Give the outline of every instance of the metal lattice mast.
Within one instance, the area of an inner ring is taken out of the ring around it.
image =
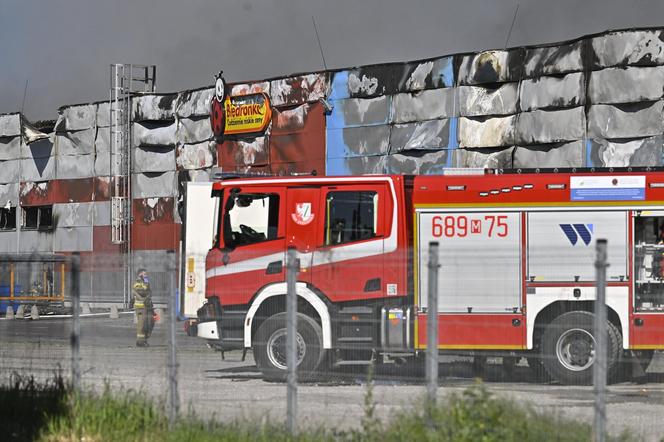
[[[125,305],[129,303],[130,290],[132,279],[131,245],[132,201],[131,183],[132,169],[131,153],[132,143],[132,96],[137,93],[151,93],[155,92],[156,74],[156,65],[149,66],[126,64],[110,64],[110,168],[109,173],[111,193],[111,243],[120,245],[123,256],[124,271],[126,276],[123,280],[123,298]]]

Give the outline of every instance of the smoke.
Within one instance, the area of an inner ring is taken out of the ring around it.
[[[24,113],[32,120],[55,118],[59,106],[108,98],[109,63],[157,64],[157,91],[175,91],[213,84],[212,75],[222,67],[229,82],[259,79],[297,72],[323,69],[310,17],[315,15],[328,68],[336,68],[390,61],[402,61],[460,52],[503,47],[516,5],[517,0],[475,0],[453,1],[427,0],[336,0],[239,1],[193,0],[116,0],[109,2],[82,0],[19,1],[0,0],[0,41],[2,46],[0,68],[0,113],[20,111],[26,78],[29,82]],[[664,3],[659,0],[622,1],[592,0],[519,1],[519,12],[509,46],[554,42],[608,29],[663,25]]]

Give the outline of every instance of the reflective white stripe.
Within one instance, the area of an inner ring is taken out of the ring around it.
[[[327,349],[331,349],[331,324],[329,312],[324,302],[312,291],[307,287],[305,283],[297,283],[296,287],[298,296],[304,298],[317,312],[321,318],[321,322],[323,338],[323,348]],[[285,295],[287,291],[286,288],[286,283],[276,283],[265,288],[258,294],[247,313],[244,324],[244,347],[251,347],[252,336],[251,331],[253,318],[262,303],[267,299],[274,296]]]
[[[285,252],[280,252],[272,254],[233,263],[212,268],[206,271],[206,278],[208,279],[213,277],[251,271],[266,269],[270,263],[277,261],[284,261]]]
[[[197,324],[197,337],[207,339],[217,340],[220,339],[217,327],[217,321],[208,321],[210,322],[205,322]]]

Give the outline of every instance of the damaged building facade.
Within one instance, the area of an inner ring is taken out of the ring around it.
[[[245,136],[215,138],[210,122],[210,107],[215,95],[214,86],[169,94],[139,94],[131,99],[131,195],[132,201],[131,250],[135,268],[162,261],[167,250],[178,250],[182,223],[179,207],[186,181],[206,181],[213,166],[229,172],[252,172],[270,174],[312,173],[335,175],[379,173],[410,174],[437,174],[450,167],[545,168],[661,166],[664,128],[664,28],[605,32],[562,43],[451,55],[410,62],[391,63],[286,76],[262,81],[229,84],[227,94],[232,97],[261,93],[268,98],[272,117],[264,130]],[[83,264],[82,294],[93,303],[115,301],[123,272],[108,259],[123,253],[111,240],[110,190],[111,180],[110,110],[108,101],[62,107],[53,125],[32,125],[19,113],[0,115],[0,252],[82,253]],[[167,285],[165,275],[156,290],[165,293]]]

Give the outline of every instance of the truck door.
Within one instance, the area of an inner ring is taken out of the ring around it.
[[[298,281],[311,282],[311,264],[313,252],[316,243],[318,222],[323,216],[319,208],[320,204],[320,187],[293,187],[287,189],[287,206],[285,220],[287,225],[286,238],[286,247],[295,247],[300,261],[300,273],[298,277]]]
[[[285,210],[285,191],[281,188],[247,187],[241,188],[237,187],[225,191],[222,216],[220,249],[213,254],[208,254],[208,285],[212,284],[207,293],[219,294],[225,305],[247,304],[260,288],[270,283],[283,281],[285,276],[283,265],[286,227],[283,221]]]
[[[317,248],[314,254],[312,284],[323,292],[330,300],[337,302],[388,296],[388,286],[384,277],[384,240],[386,229],[386,186],[382,184],[368,184],[366,185],[330,186],[321,188],[321,211],[324,215],[317,222],[318,229]]]
[[[418,237],[417,248],[419,299],[420,312],[427,308],[428,250],[430,240],[439,242],[438,302],[439,320],[439,347],[459,349],[525,349],[525,316],[522,310],[522,214],[518,212],[487,212],[447,211],[443,209],[419,210],[416,217]],[[422,348],[426,342],[426,314],[419,314],[418,319],[418,347]]]
[[[632,213],[634,285],[633,284],[632,313],[630,320],[630,348],[646,350],[660,349],[664,348],[664,211],[637,211]]]

